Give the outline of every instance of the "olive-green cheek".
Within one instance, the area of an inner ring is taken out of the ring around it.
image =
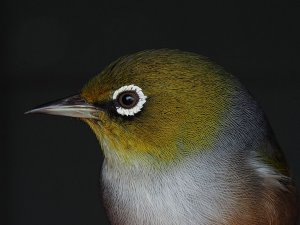
[[[215,141],[218,131],[218,126],[214,127],[209,136],[201,140],[191,136],[186,132],[187,136],[183,136],[184,132],[176,133],[176,135],[162,142],[151,143],[151,142],[135,138],[127,132],[120,129],[120,127],[108,120],[104,117],[101,121],[89,120],[83,120],[88,124],[95,134],[100,143],[105,157],[109,160],[116,156],[118,160],[126,165],[132,165],[138,161],[144,164],[149,164],[158,168],[161,168],[172,163],[181,161],[186,157],[203,151],[207,151],[212,148],[213,144]]]

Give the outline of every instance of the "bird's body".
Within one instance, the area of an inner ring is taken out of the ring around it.
[[[48,113],[81,117],[92,129],[98,138],[105,156],[102,171],[102,184],[105,204],[111,223],[115,225],[194,225],[288,225],[296,224],[297,214],[296,192],[283,156],[262,110],[237,79],[203,57],[194,54],[170,50],[156,50],[143,52],[122,58],[113,63],[84,87],[80,95],[81,103],[76,105],[76,110],[63,114],[48,107],[37,110]],[[70,99],[64,105],[70,105]]]
[[[117,225],[126,224],[138,225],[143,224],[148,225],[181,225],[185,224],[214,225],[280,225],[294,224],[296,213],[296,200],[294,188],[289,177],[277,171],[280,167],[285,169],[284,161],[278,146],[274,140],[269,126],[260,108],[248,93],[236,86],[236,94],[233,98],[235,102],[230,106],[230,110],[223,115],[223,122],[213,145],[195,152],[190,156],[171,164],[159,166],[155,164],[145,165],[144,161],[135,160],[133,164],[124,166],[124,162],[119,160],[118,155],[109,155],[115,151],[108,146],[102,144],[102,149],[108,154],[103,163],[102,176],[102,182],[104,193],[105,206],[112,222]],[[265,163],[264,156],[277,162],[277,169]],[[178,149],[181,145],[180,140],[177,141]],[[161,119],[169,120],[162,115]]]
[[[102,181],[105,205],[112,224],[134,224],[165,225],[198,224],[209,225],[238,225],[293,224],[293,201],[293,196],[288,187],[281,185],[277,179],[284,178],[279,175],[274,176],[272,172],[262,173],[258,170],[266,165],[241,160],[242,156],[233,159],[225,156],[220,163],[220,158],[225,155],[220,154],[217,159],[212,153],[198,155],[170,168],[166,171],[158,172],[150,168],[136,169],[123,169],[120,164],[118,170],[114,165],[113,170],[107,161],[103,162]],[[222,171],[216,171],[216,164]]]

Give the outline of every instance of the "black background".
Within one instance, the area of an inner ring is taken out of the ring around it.
[[[299,34],[299,20],[300,4],[284,1],[280,4],[270,1],[245,1],[209,3],[201,1],[195,4],[185,1],[181,3],[131,3],[123,1],[112,3],[101,1],[94,3],[83,1],[59,1],[7,0],[1,2],[2,59],[1,64],[1,147],[4,161],[1,165],[4,176],[0,185],[8,188],[2,194],[6,224],[27,225],[60,225],[108,224],[102,207],[99,181],[102,156],[95,137],[86,125],[77,120],[43,115],[22,115],[25,111],[39,104],[78,92],[85,82],[103,69],[105,65],[123,55],[146,49],[159,48],[174,48],[199,53],[207,56],[241,79],[260,103],[268,116],[278,140],[285,152],[296,179],[296,183],[300,186],[300,137],[299,127],[300,103]]]

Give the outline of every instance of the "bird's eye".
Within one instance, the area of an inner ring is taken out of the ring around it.
[[[142,89],[135,85],[127,85],[120,88],[114,92],[113,96],[113,100],[114,100],[116,104],[116,108],[117,112],[121,115],[132,116],[139,112],[142,108],[144,104],[146,101],[147,95],[146,97],[142,91]]]
[[[129,91],[131,92],[124,92],[119,95],[117,99],[117,100],[121,107],[126,108],[124,109],[129,109],[133,107],[138,103],[139,99],[139,97],[137,93],[133,91]]]

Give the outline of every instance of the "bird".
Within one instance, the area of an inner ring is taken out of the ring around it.
[[[102,193],[106,212],[112,225],[286,225],[297,224],[298,212],[297,192],[291,172],[286,162],[284,154],[261,107],[243,84],[234,76],[208,58],[195,53],[169,49],[154,49],[129,54],[116,60],[85,84],[79,94],[37,107],[26,113],[41,113],[78,118],[86,123],[96,135],[104,156],[101,173]]]

